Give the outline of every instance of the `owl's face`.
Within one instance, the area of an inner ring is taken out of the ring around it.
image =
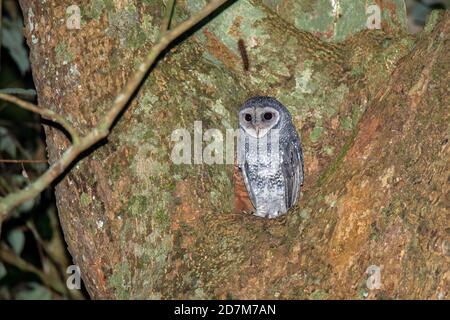
[[[280,114],[278,110],[271,106],[267,104],[262,103],[260,104],[254,104],[249,106],[245,106],[240,110],[239,115],[239,122],[242,129],[249,135],[256,138],[261,138],[265,136],[271,129],[279,123],[280,119]]]

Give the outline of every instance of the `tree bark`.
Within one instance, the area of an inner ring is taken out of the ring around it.
[[[312,34],[303,30],[305,9],[310,1],[267,1],[249,0],[236,2],[177,44],[161,58],[105,142],[75,164],[59,182],[55,189],[60,219],[68,246],[76,264],[80,266],[86,287],[93,298],[308,298],[447,298],[449,277],[448,200],[449,164],[448,51],[449,13],[441,14],[439,23],[431,24],[416,38],[403,32],[399,8],[386,5],[385,10],[392,10],[391,19],[383,20],[382,30],[349,30],[335,37],[320,30]],[[85,132],[98,121],[147,51],[157,40],[163,5],[162,1],[99,1],[80,3],[83,21],[79,30],[68,30],[65,21],[69,1],[45,2],[21,1],[39,104],[65,115],[80,132]],[[170,158],[172,147],[171,132],[183,127],[193,133],[194,121],[202,121],[203,130],[236,128],[238,107],[254,94],[276,96],[291,112],[304,144],[306,179],[299,205],[279,220],[264,220],[243,214],[233,214],[233,165],[174,165]],[[50,162],[54,162],[70,144],[61,131],[45,127]],[[202,7],[203,1],[178,1],[172,26]],[[381,287],[373,290],[367,287],[367,269],[372,266],[381,269]],[[244,72],[237,45],[239,39],[245,40],[251,69]],[[288,9],[290,4],[301,5],[295,20]]]

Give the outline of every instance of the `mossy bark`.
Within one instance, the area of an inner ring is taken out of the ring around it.
[[[316,32],[322,39],[302,30],[305,18],[299,9],[297,19],[290,21],[286,7],[291,1],[267,1],[250,0],[236,2],[175,46],[157,64],[105,143],[98,146],[72,167],[56,186],[57,205],[66,240],[75,262],[80,266],[86,287],[93,298],[427,298],[446,297],[448,286],[448,180],[449,132],[448,83],[449,49],[448,34],[450,21],[448,13],[441,17],[441,22],[415,38],[402,32],[397,1],[387,2],[394,13],[381,30],[367,30],[331,39],[324,30]],[[115,95],[157,39],[163,6],[162,1],[97,1],[81,1],[82,23],[80,30],[68,30],[65,24],[67,1],[41,3],[21,0],[26,23],[26,33],[40,105],[50,108],[66,116],[80,132],[87,132],[108,109]],[[185,128],[193,132],[194,121],[202,121],[204,130],[214,127],[223,131],[236,127],[238,106],[247,98],[259,94],[275,96],[287,106],[303,139],[307,179],[300,203],[283,218],[269,221],[242,214],[233,214],[233,165],[174,165],[170,158],[172,147],[171,134],[174,129]],[[54,162],[70,144],[59,130],[45,127],[50,161]],[[178,1],[173,24],[183,20],[204,5],[203,1]],[[381,289],[369,290],[366,286],[367,268],[372,265],[381,267]],[[237,46],[240,38],[245,40],[250,60],[250,71],[243,70]],[[295,4],[315,10],[314,2],[304,0]]]

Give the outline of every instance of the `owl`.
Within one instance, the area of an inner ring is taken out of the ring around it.
[[[258,96],[247,100],[239,111],[239,136],[237,152],[238,167],[243,179],[251,201],[255,209],[254,215],[261,217],[275,218],[287,212],[289,208],[296,204],[304,177],[303,157],[301,141],[292,122],[292,118],[286,107],[272,97]]]

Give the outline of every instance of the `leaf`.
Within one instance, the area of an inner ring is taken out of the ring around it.
[[[30,66],[27,51],[24,45],[22,32],[23,26],[22,20],[18,19],[13,21],[7,17],[3,17],[2,40],[2,46],[8,49],[9,53],[11,57],[16,63],[21,73],[23,74],[29,70]]]
[[[49,289],[37,283],[33,282],[28,284],[28,285],[30,289],[21,291],[17,293],[16,298],[18,300],[49,300],[52,298],[52,294]]]
[[[23,213],[29,212],[31,210],[40,202],[40,195],[39,195],[34,198],[23,202],[16,208],[11,211],[11,216],[17,218]],[[16,175],[12,175],[8,178],[10,179],[10,183],[16,187],[17,188],[21,188],[25,187],[28,183],[27,179],[21,174],[14,174]]]
[[[7,272],[6,268],[2,262],[0,262],[0,281],[5,275],[6,277]]]
[[[2,134],[2,132],[0,132],[0,152],[4,151],[5,152],[12,158],[16,158],[17,152],[16,146],[13,139],[7,134]]]
[[[16,186],[23,186],[27,184],[27,180],[26,179],[23,175],[19,174],[15,174],[10,177],[11,182]]]
[[[18,210],[22,213],[30,211],[35,205],[38,201],[38,197],[36,197],[36,198],[28,200],[19,205]]]
[[[8,242],[11,246],[14,252],[18,255],[20,255],[24,247],[25,243],[25,238],[24,234],[21,230],[17,229],[13,229],[8,233],[7,238]]]
[[[39,203],[40,196],[39,195],[33,199],[28,200],[24,202],[21,204],[11,212],[11,216],[17,218],[23,213],[29,212],[37,203]],[[21,175],[16,175],[22,177],[24,180],[25,178]]]

